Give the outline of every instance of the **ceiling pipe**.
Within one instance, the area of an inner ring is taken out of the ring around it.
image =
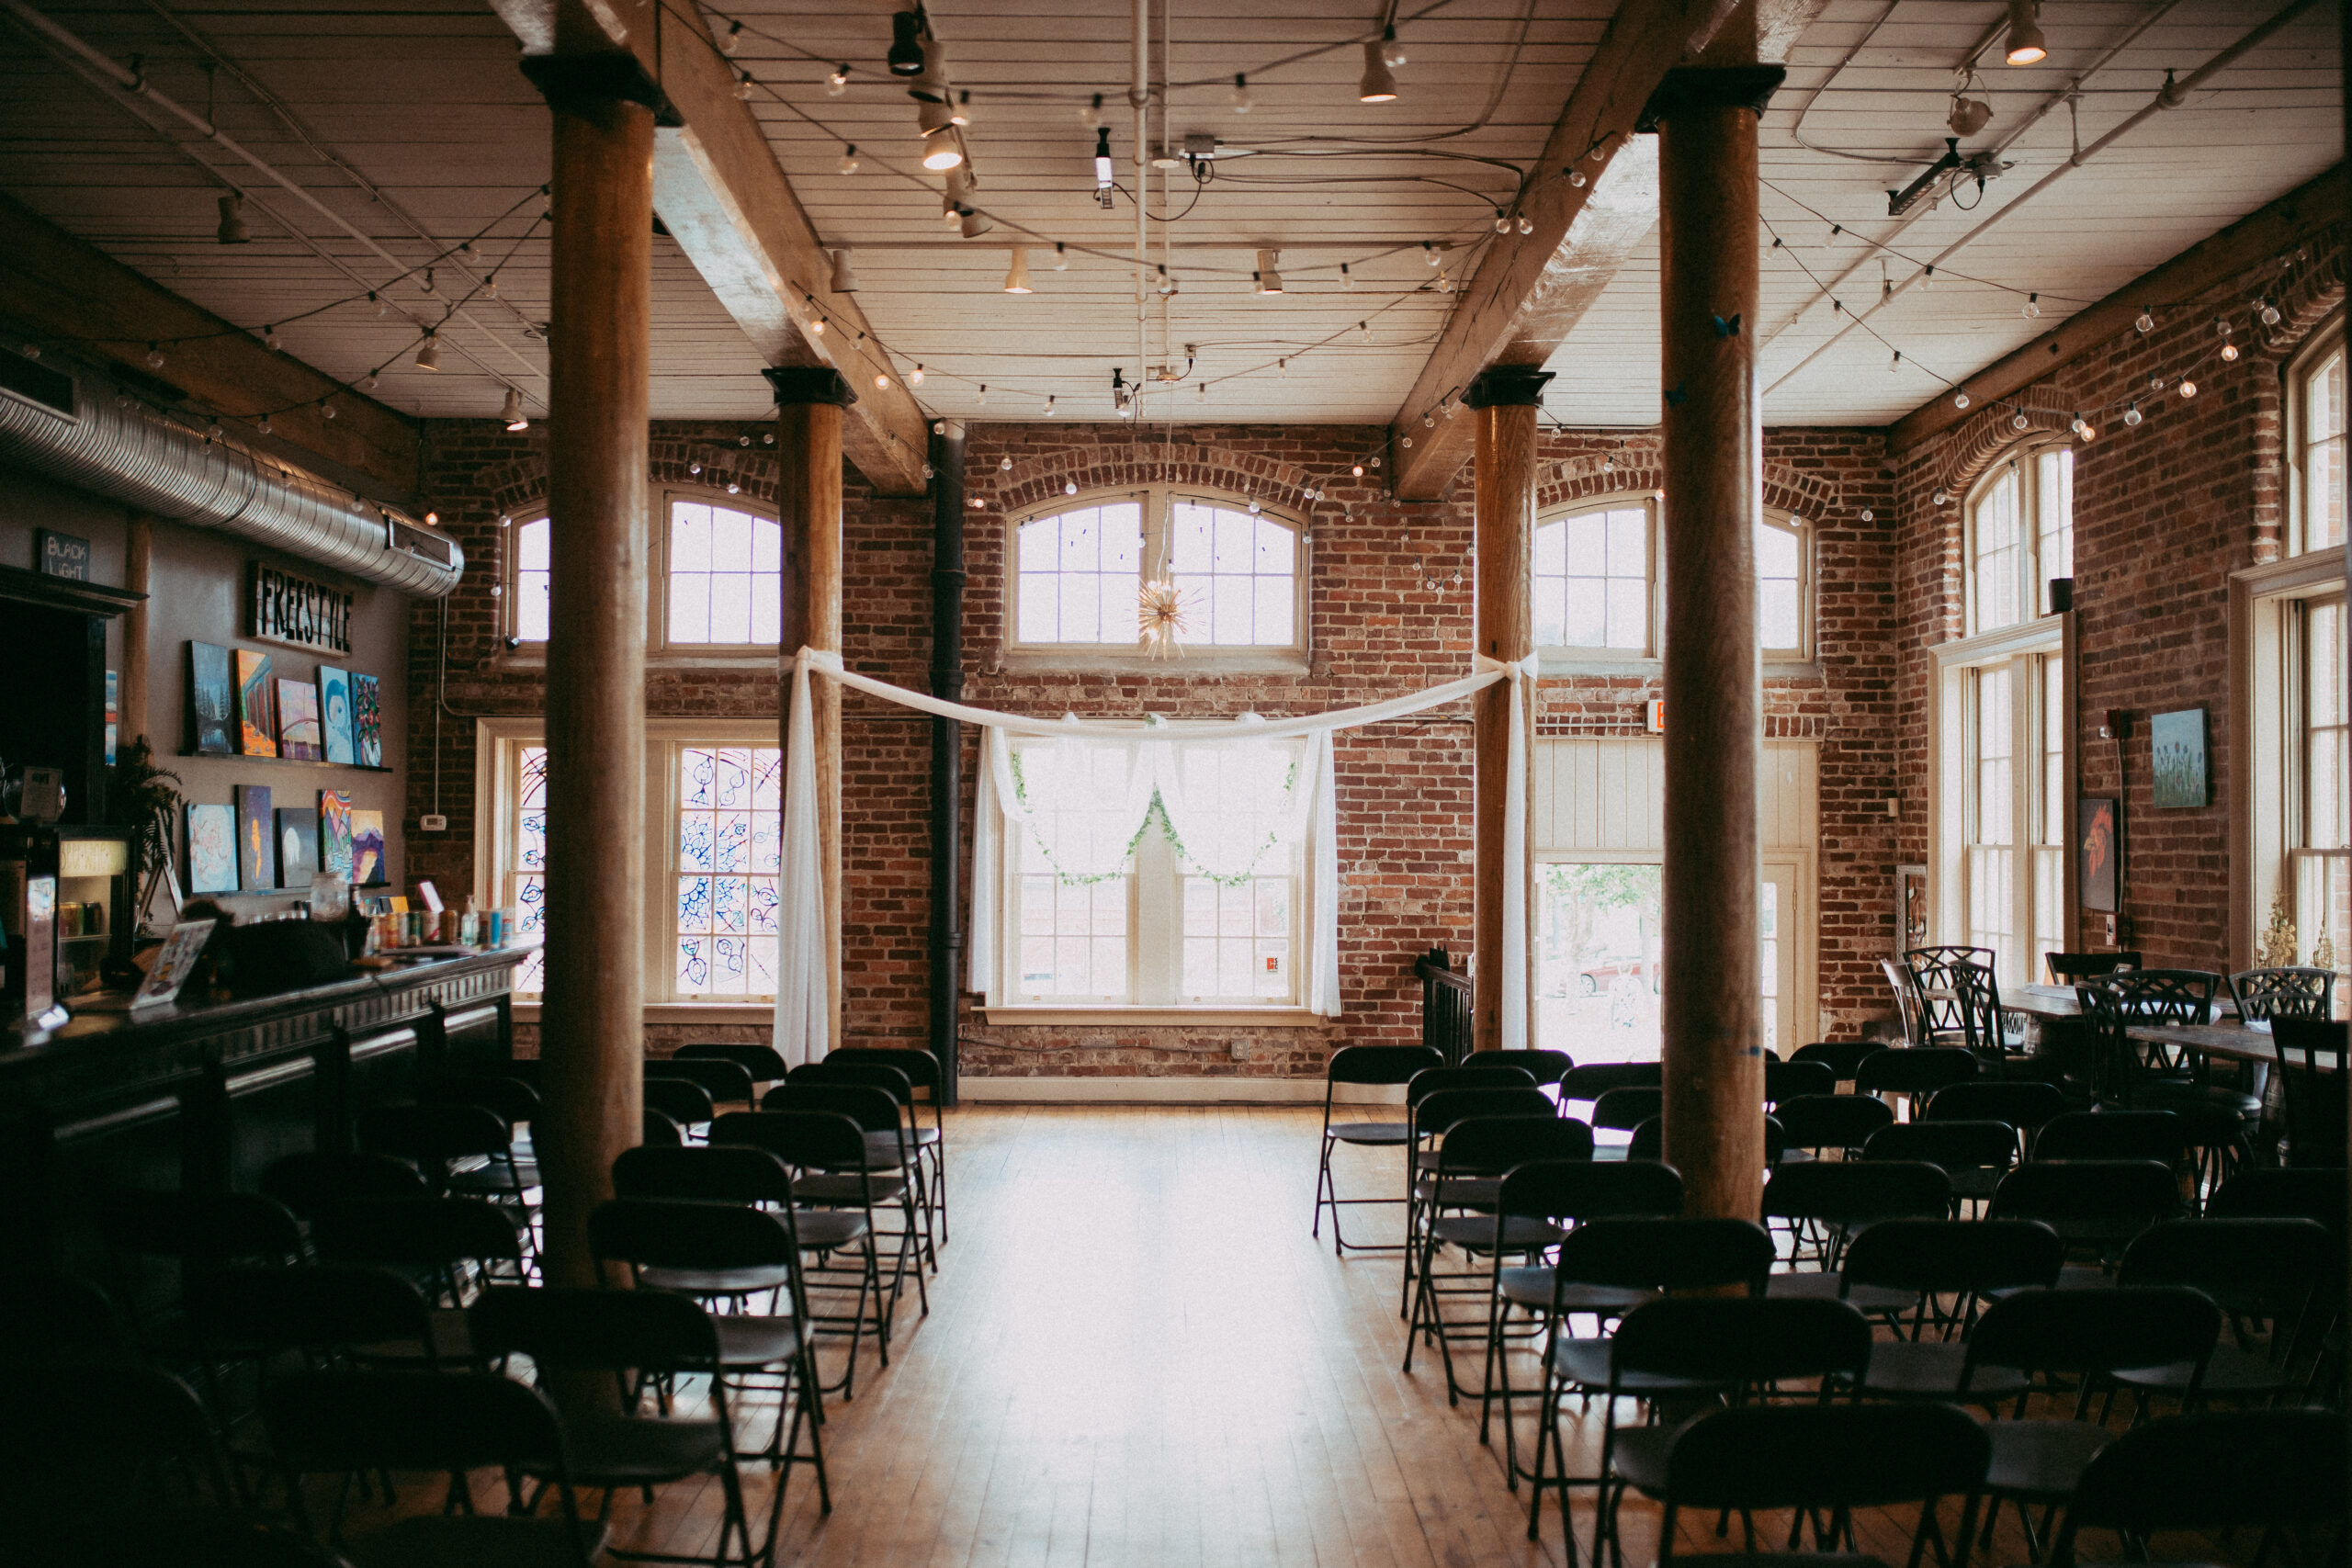
[[[2316,0],[2290,0],[2286,6],[2221,51],[2184,80],[2167,83],[2154,94],[2149,103],[2086,147],[2082,148],[2013,200],[2003,205],[1929,260],[1921,272],[1914,274],[1861,311],[1846,313],[1846,322],[1796,364],[1779,376],[1764,389],[1768,395],[1784,385],[1925,276],[1992,229],[1999,221],[2156,114],[2183,105],[2188,94],[2261,44],[2313,5]]]
[[[1137,339],[1133,416],[1138,423],[1144,418],[1143,389],[1148,380],[1148,230],[1146,197],[1149,174],[1148,152],[1148,110],[1151,95],[1149,76],[1149,0],[1133,0],[1131,81],[1128,95],[1133,113],[1136,258],[1135,284]]]

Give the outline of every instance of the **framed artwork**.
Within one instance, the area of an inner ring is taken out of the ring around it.
[[[277,741],[278,731],[270,656],[265,652],[238,649],[235,653],[240,734],[239,750],[246,755],[277,756]]]
[[[305,807],[277,808],[275,825],[278,851],[277,885],[280,889],[299,890],[307,893],[319,872],[318,854],[319,824],[317,811]]]
[[[311,682],[280,678],[277,682],[279,711],[280,754],[291,760],[323,761],[318,690]]]
[[[2118,803],[2112,798],[2082,797],[2078,801],[2077,852],[2078,858],[2078,895],[2082,908],[2110,913],[2118,911]]]
[[[322,664],[317,671],[317,699],[320,710],[324,759],[331,763],[353,764],[356,761],[351,717],[351,677],[347,671]]]
[[[356,762],[361,766],[381,768],[383,764],[379,681],[373,675],[353,672],[349,676],[353,742]]]
[[[322,874],[340,876],[346,883],[354,879],[352,806],[348,791],[323,790],[319,792],[318,817],[319,867]]]
[[[1897,953],[1929,945],[1929,916],[1928,868],[1925,864],[1904,864],[1897,867],[1896,906]]]
[[[350,815],[352,843],[352,881],[362,886],[389,886],[388,870],[385,861],[385,836],[384,815],[380,810],[354,809]]]
[[[2210,804],[2205,711],[2202,707],[2154,715],[2150,725],[2154,807],[2161,808],[2203,808]]]
[[[237,750],[233,708],[234,697],[230,650],[222,646],[195,641],[189,642],[188,691],[192,750],[201,755],[233,755]]]
[[[277,885],[277,863],[272,795],[269,785],[235,785],[238,840],[238,863],[242,890],[250,893],[274,890]]]
[[[188,892],[198,895],[237,892],[239,888],[238,836],[235,810],[229,805],[191,804],[187,807]]]

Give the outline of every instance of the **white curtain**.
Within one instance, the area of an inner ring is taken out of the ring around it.
[[[1476,674],[1385,702],[1297,718],[1128,723],[1044,719],[958,705],[844,670],[839,653],[802,648],[796,660],[786,739],[783,907],[775,1044],[790,1064],[820,1055],[829,1028],[813,736],[806,707],[811,671],[888,701],[985,728],[967,937],[972,989],[988,990],[997,982],[1001,936],[998,923],[1009,852],[1000,823],[1029,835],[1063,876],[1097,877],[1119,871],[1156,795],[1187,859],[1211,876],[1245,875],[1270,856],[1307,841],[1314,932],[1308,1007],[1322,1017],[1340,1016],[1338,968],[1339,885],[1333,733],[1440,707],[1503,680],[1513,686],[1506,787],[1503,952],[1499,955],[1502,1045],[1528,1044],[1526,686],[1536,660],[1509,665],[1476,655]]]

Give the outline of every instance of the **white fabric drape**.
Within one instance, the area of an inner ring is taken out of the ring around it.
[[[1008,854],[1001,822],[1037,834],[1063,875],[1102,876],[1118,869],[1156,792],[1187,857],[1214,876],[1243,874],[1270,851],[1310,838],[1309,874],[1315,931],[1308,1007],[1321,1016],[1339,1017],[1338,941],[1339,908],[1334,732],[1442,707],[1505,680],[1513,687],[1506,785],[1503,953],[1498,953],[1502,1044],[1512,1049],[1527,1044],[1527,741],[1524,682],[1535,673],[1535,658],[1508,665],[1478,654],[1474,674],[1396,699],[1302,717],[1133,723],[1036,718],[953,703],[845,670],[837,652],[802,648],[796,658],[786,736],[784,865],[775,1046],[793,1065],[819,1055],[829,1027],[820,852],[814,806],[815,756],[807,703],[810,672],[902,705],[985,728],[967,937],[972,988],[985,991],[995,984],[1002,942],[998,918]]]

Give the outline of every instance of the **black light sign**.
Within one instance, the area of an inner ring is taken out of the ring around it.
[[[350,653],[350,621],[354,600],[351,592],[292,576],[258,562],[251,567],[247,635],[253,638],[340,654]]]

